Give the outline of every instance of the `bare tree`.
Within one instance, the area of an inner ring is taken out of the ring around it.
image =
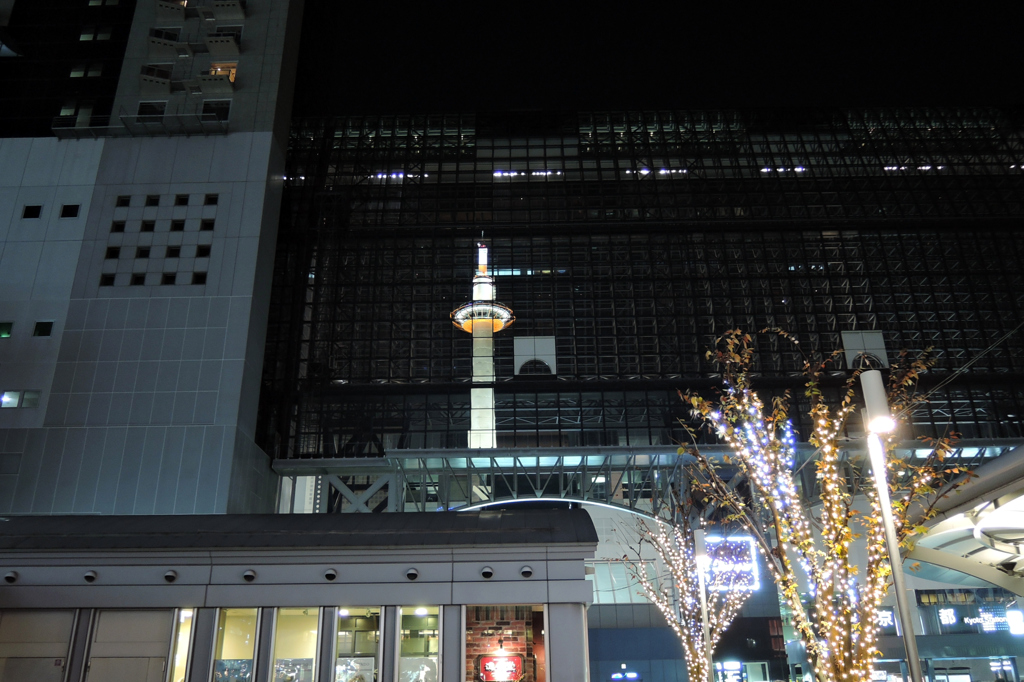
[[[736,565],[756,560],[755,556],[741,556],[730,543],[716,543],[707,552],[707,561],[698,555],[693,530],[687,521],[672,523],[660,520],[651,522],[639,521],[640,545],[636,551],[636,561],[623,557],[646,596],[661,612],[681,642],[689,679],[695,682],[709,680],[707,646],[713,651],[749,596],[753,586],[747,582],[742,571],[734,570]],[[660,586],[652,581],[647,570],[649,563],[641,559],[643,543],[651,545],[667,572],[674,591],[666,585]],[[706,646],[702,611],[706,611],[708,629]],[[708,570],[717,563],[721,570]],[[701,579],[702,571],[707,580]]]

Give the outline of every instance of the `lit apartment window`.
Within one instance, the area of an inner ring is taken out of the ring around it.
[[[207,100],[203,102],[202,114],[203,120],[228,121],[231,104],[231,100]]]
[[[237,62],[226,62],[222,63],[212,63],[210,69],[210,75],[217,76],[228,76],[229,81],[234,82],[237,68]]]
[[[72,116],[76,114],[78,109],[77,101],[73,100],[69,100],[64,103],[61,108],[60,112],[60,116]]]
[[[96,33],[96,26],[87,26],[82,28],[80,35],[80,41],[91,41],[95,39]]]
[[[11,335],[13,327],[13,322],[0,322],[0,339],[5,338],[9,338]]]

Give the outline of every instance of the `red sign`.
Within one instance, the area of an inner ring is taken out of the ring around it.
[[[521,654],[500,656],[492,655],[482,655],[477,657],[477,665],[481,682],[519,682],[524,676],[524,658]]]

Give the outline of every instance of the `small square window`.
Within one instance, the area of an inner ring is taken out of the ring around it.
[[[63,205],[61,211],[60,218],[75,218],[79,216],[80,205]]]
[[[103,63],[94,63],[89,65],[87,72],[87,77],[98,77],[102,75],[103,67]]]
[[[23,219],[36,219],[40,218],[41,214],[41,205],[25,205],[23,209]]]
[[[120,247],[107,247],[105,254],[105,259],[116,259],[120,257]]]
[[[51,336],[53,325],[53,321],[38,321],[35,325],[33,333],[33,336],[42,337],[46,337]]]
[[[23,392],[21,403],[21,408],[38,408],[40,399],[41,392],[37,390],[27,390]]]
[[[150,253],[151,251],[150,247],[139,247],[136,249],[136,253],[135,257],[139,259],[145,259],[150,257]]]
[[[161,280],[161,285],[174,285],[176,282],[176,273],[163,273]]]
[[[131,275],[130,282],[131,285],[136,286],[145,285],[146,275],[143,273],[135,273]]]
[[[211,250],[211,245],[198,245],[196,251],[196,258],[206,258],[210,256]]]
[[[125,232],[125,221],[113,221],[111,225],[111,233],[121,233]]]
[[[174,206],[187,206],[189,202],[189,194],[176,194],[175,199]]]
[[[146,195],[145,206],[149,207],[154,206],[159,206],[160,195]]]
[[[116,200],[116,207],[126,207],[130,206],[131,195],[119,195]]]
[[[115,274],[102,274],[100,278],[100,286],[113,286],[115,282]]]
[[[95,38],[96,31],[95,27],[87,26],[88,27],[83,27],[80,33],[80,41],[91,41]]]
[[[101,6],[102,4],[102,0],[88,0],[88,6]]]
[[[207,273],[203,272],[196,272],[192,274],[192,285],[204,285],[207,280]]]
[[[155,221],[141,221],[141,232],[154,232],[155,228]]]
[[[211,219],[205,219],[201,221],[200,230],[203,231],[213,231],[215,224],[215,220]]]
[[[13,322],[0,322],[0,338],[9,338],[11,335],[13,327]]]
[[[205,194],[204,205],[218,205],[219,194]]]
[[[110,40],[112,35],[113,30],[112,26],[101,26],[97,28],[96,35],[96,40]]]
[[[168,246],[166,252],[166,258],[179,258],[181,253],[181,246]]]
[[[85,76],[87,68],[87,64],[77,64],[72,67],[69,76],[72,78],[80,78]]]
[[[17,408],[20,400],[21,395],[21,391],[4,391],[0,396],[0,408]]]
[[[179,232],[184,231],[185,227],[185,220],[172,220],[170,226],[170,232]]]

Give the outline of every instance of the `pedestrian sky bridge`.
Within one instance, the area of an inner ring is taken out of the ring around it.
[[[273,469],[284,477],[320,477],[316,511],[350,513],[453,510],[482,507],[510,502],[547,500],[605,505],[649,516],[666,515],[673,507],[679,490],[686,488],[686,466],[694,461],[690,455],[680,455],[675,446],[616,447],[393,450],[378,458],[275,459]],[[1013,449],[1018,441],[963,442],[959,453],[963,460],[989,461]],[[900,457],[922,456],[928,452],[914,441],[902,444],[896,451]],[[727,455],[725,446],[702,446],[702,452],[714,459]],[[858,460],[863,446],[860,441],[849,441],[848,457]],[[803,443],[799,459],[804,462],[813,455],[813,447]],[[813,485],[813,468],[806,467],[811,479],[806,484]]]

